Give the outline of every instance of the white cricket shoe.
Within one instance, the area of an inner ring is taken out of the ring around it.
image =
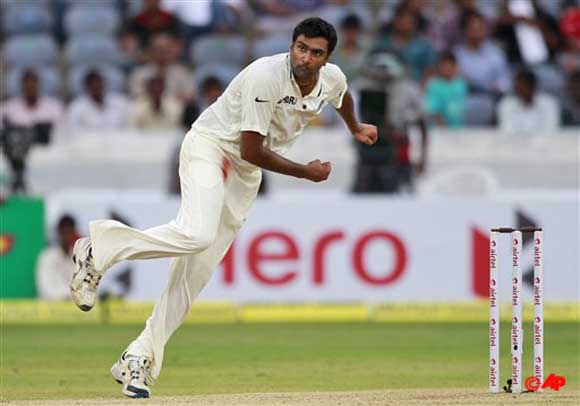
[[[117,361],[111,368],[111,374],[118,383],[123,385],[122,393],[131,398],[149,398],[151,393],[149,386],[153,384],[154,381],[150,373],[151,360],[148,357],[131,355],[125,351]]]
[[[96,271],[93,265],[92,250],[91,242],[89,238],[79,238],[74,245],[72,259],[75,265],[75,269],[69,286],[72,299],[75,304],[83,311],[90,311],[95,304],[97,297],[97,290],[102,274]]]

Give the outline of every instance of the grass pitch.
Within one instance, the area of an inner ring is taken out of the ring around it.
[[[290,392],[391,391],[457,390],[469,393],[471,405],[479,397],[487,399],[488,337],[488,323],[325,323],[189,324],[181,327],[168,344],[162,374],[153,389],[153,397],[252,393],[257,394]],[[9,325],[2,325],[1,346],[0,392],[2,401],[29,400],[122,399],[120,388],[109,375],[109,369],[124,348],[142,329],[142,325]],[[547,390],[543,395],[527,394],[529,401],[536,395],[548,400],[552,397],[566,395],[576,405],[580,399],[580,323],[545,323],[545,372],[566,376],[567,384],[558,393]],[[531,324],[524,324],[524,378],[531,375],[532,361]],[[509,326],[508,322],[502,326],[502,382],[507,379],[510,366],[508,336]],[[568,404],[563,397],[559,400],[554,404]]]

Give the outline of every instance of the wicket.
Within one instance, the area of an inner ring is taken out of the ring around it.
[[[534,350],[534,376],[543,383],[543,364],[544,360],[543,349],[543,229],[531,227],[516,228],[503,227],[491,229],[490,235],[490,250],[489,254],[490,274],[489,300],[490,308],[489,341],[490,348],[489,369],[489,391],[497,394],[500,390],[500,312],[498,266],[498,247],[500,234],[511,234],[512,280],[512,324],[510,337],[511,349],[511,378],[505,391],[516,393],[522,392],[522,366],[523,344],[522,311],[522,300],[521,296],[522,276],[520,261],[522,246],[522,233],[533,233],[534,240],[533,263],[533,277],[534,281],[533,290],[534,320],[533,334]]]

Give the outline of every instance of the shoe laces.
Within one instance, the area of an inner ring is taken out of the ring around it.
[[[87,283],[88,287],[92,289],[96,289],[101,279],[102,275],[101,275],[96,272],[87,272],[85,278],[82,280],[86,283]]]
[[[129,359],[128,366],[130,376],[132,380],[138,381],[147,385],[151,385],[154,381],[151,375],[150,370],[150,360],[144,357],[130,357],[134,359]]]

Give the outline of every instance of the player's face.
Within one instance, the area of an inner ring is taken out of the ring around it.
[[[318,72],[326,63],[329,57],[328,48],[328,41],[322,37],[308,38],[301,33],[292,44],[290,49],[291,63],[294,76],[301,79],[305,79],[315,76]]]

